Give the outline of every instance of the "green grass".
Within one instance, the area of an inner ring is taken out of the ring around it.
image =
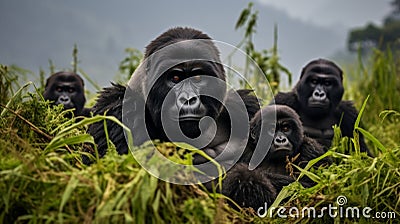
[[[332,219],[327,216],[314,220],[298,217],[283,219],[277,217],[271,218],[259,218],[251,208],[237,211],[227,205],[222,195],[205,192],[201,185],[180,186],[161,181],[146,172],[134,159],[132,155],[118,155],[112,143],[107,155],[90,166],[82,164],[81,157],[84,153],[84,148],[93,143],[93,138],[86,133],[87,124],[115,117],[99,116],[78,121],[65,118],[61,107],[50,107],[37,92],[27,92],[29,84],[25,86],[17,84],[16,75],[3,65],[0,70],[2,79],[0,85],[3,94],[0,103],[0,223],[45,223],[49,222],[82,223],[126,222],[131,223],[217,223],[246,222],[301,223],[311,221],[319,223],[346,223],[396,222],[396,219],[350,219],[338,218]],[[391,54],[377,51],[368,65],[359,64],[345,73],[353,79],[347,80],[346,99],[353,99],[357,108],[361,110],[360,122],[364,126],[355,127],[365,135],[368,144],[377,157],[371,158],[357,150],[357,139],[341,138],[339,129],[335,128],[335,136],[333,146],[325,156],[332,156],[334,163],[330,166],[311,170],[307,168],[302,172],[318,183],[315,187],[305,189],[296,182],[284,188],[273,205],[300,208],[314,206],[319,209],[330,204],[337,205],[336,198],[341,195],[347,196],[346,206],[371,207],[373,212],[394,212],[400,218],[400,118],[400,97],[399,64]],[[160,144],[158,149],[167,149],[170,145]],[[153,161],[163,170],[164,164],[158,161]],[[350,149],[351,154],[343,154]]]
[[[400,131],[398,131],[399,117],[391,114],[383,119],[382,112],[389,110],[400,111],[400,79],[399,54],[395,55],[390,52],[384,52],[376,50],[365,64],[360,59],[358,64],[344,72],[352,81],[347,81],[346,97],[353,100],[359,109],[367,96],[370,96],[362,120],[362,124],[378,139],[385,145],[392,148],[399,146],[400,140]],[[379,153],[373,144],[370,145],[375,153]]]

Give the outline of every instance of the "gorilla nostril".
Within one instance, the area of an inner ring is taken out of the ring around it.
[[[65,104],[70,102],[70,98],[67,96],[61,96],[58,98],[58,102],[61,103]]]
[[[178,101],[181,106],[185,104],[187,102],[186,98],[182,98],[184,97],[180,98],[179,97]]]
[[[326,98],[326,96],[325,92],[317,89],[317,91],[316,89],[313,93],[313,97],[316,99],[322,99],[322,100]]]
[[[196,108],[201,104],[200,99],[198,96],[190,94],[185,93],[181,93],[177,101],[179,109],[180,108]]]
[[[177,101],[178,106],[181,107],[188,103],[188,99],[189,97],[187,93],[183,92],[179,94]]]
[[[196,96],[192,97],[192,98],[188,100],[188,104],[194,106],[195,106],[199,105],[200,101],[198,96]]]

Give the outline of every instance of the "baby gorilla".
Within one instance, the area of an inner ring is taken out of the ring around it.
[[[234,200],[239,205],[243,207],[251,207],[256,210],[265,204],[271,205],[282,188],[294,181],[299,172],[295,170],[291,171],[287,169],[287,162],[290,161],[294,164],[304,168],[309,161],[324,154],[324,148],[313,139],[304,136],[302,125],[299,117],[293,109],[283,105],[271,105],[265,107],[256,113],[255,117],[251,121],[251,137],[245,152],[243,161],[235,165],[232,169],[228,171],[226,178],[223,182],[223,188],[222,193]],[[249,169],[249,163],[250,159],[253,155],[257,156],[256,149],[267,150],[265,158],[262,161],[253,171]],[[314,184],[309,178],[302,178],[300,181],[303,186],[308,187]],[[322,159],[314,166],[319,166],[325,163],[329,163],[329,159]],[[272,139],[271,145],[266,143],[265,139]]]

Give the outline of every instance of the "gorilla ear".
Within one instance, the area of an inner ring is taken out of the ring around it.
[[[251,130],[250,134],[252,139],[256,139],[257,136],[254,130]]]
[[[261,120],[257,119],[254,119],[252,123],[250,129],[250,137],[255,141],[253,142],[257,142],[258,141],[261,130]]]

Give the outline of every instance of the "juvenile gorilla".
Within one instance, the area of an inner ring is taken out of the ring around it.
[[[46,81],[45,90],[43,94],[45,100],[50,100],[55,105],[63,104],[65,110],[75,108],[74,113],[75,116],[89,116],[90,109],[84,107],[86,100],[84,93],[84,82],[82,78],[78,75],[74,73],[70,72],[57,72],[49,77]]]
[[[335,124],[340,125],[342,136],[353,137],[353,132],[354,126],[358,113],[351,101],[342,101],[344,90],[342,82],[343,78],[342,71],[336,64],[331,61],[323,59],[318,59],[310,62],[304,67],[301,73],[300,79],[291,92],[284,93],[280,92],[275,97],[275,104],[279,104],[286,105],[294,109],[299,115],[303,123],[305,134],[310,137],[315,139],[328,149],[331,145],[331,143],[334,133],[332,127]],[[370,153],[365,143],[362,135],[360,133],[360,147],[362,152]]]
[[[251,117],[259,108],[258,100],[249,90],[229,91],[227,95],[225,83],[225,71],[221,64],[218,50],[209,36],[197,30],[189,28],[173,28],[162,34],[150,43],[146,48],[144,60],[137,70],[128,86],[114,85],[102,91],[94,108],[94,113],[111,115],[123,121],[132,131],[134,145],[140,145],[149,140],[173,141],[186,142],[203,150],[212,157],[219,155],[224,149],[230,134],[231,126],[237,122],[244,122],[248,124],[246,117]],[[128,153],[128,148],[122,128],[113,122],[107,122],[109,137],[121,155]],[[104,129],[103,121],[90,126],[89,131],[94,137],[101,157],[106,153],[107,145]],[[232,111],[226,111],[227,104],[235,108],[237,116],[241,116],[241,121],[236,121],[230,117]],[[195,163],[201,163],[206,162],[201,158],[195,158]],[[245,138],[242,132],[233,137]],[[216,126],[215,135],[209,130]],[[214,126],[207,118],[212,118],[215,122]],[[227,157],[234,156],[234,152],[230,152]],[[241,102],[245,107],[237,107]],[[223,158],[228,161],[231,158]]]
[[[269,105],[260,110],[251,121],[251,138],[246,149],[244,161],[235,165],[227,174],[223,182],[223,191],[222,193],[234,200],[237,204],[243,207],[251,207],[257,211],[258,207],[263,207],[265,203],[271,205],[282,188],[283,187],[293,182],[299,173],[295,168],[292,172],[287,169],[287,162],[290,161],[303,168],[306,166],[309,161],[324,154],[323,147],[314,140],[305,136],[304,135],[301,122],[299,117],[293,109],[283,105]],[[268,150],[260,165],[253,170],[249,170],[248,163],[253,155],[256,147],[264,151]],[[306,187],[312,186],[313,182],[308,178],[303,178],[299,181]],[[315,164],[316,167],[331,162],[325,158]],[[264,145],[263,139],[272,138],[272,145]],[[274,118],[274,113],[276,113],[276,121]]]

